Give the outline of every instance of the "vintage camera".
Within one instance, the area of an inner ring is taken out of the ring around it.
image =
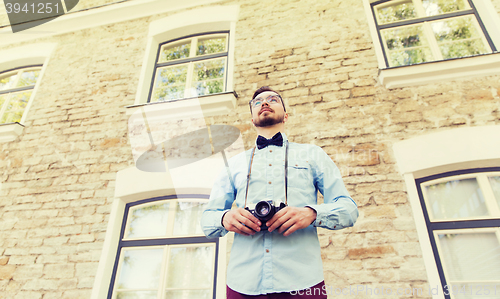
[[[273,217],[277,212],[286,207],[286,206],[282,201],[275,202],[272,200],[266,200],[268,199],[257,202],[253,210],[249,207],[245,208],[252,213],[252,215],[256,217],[261,223],[261,231],[268,231],[268,227],[264,224]]]

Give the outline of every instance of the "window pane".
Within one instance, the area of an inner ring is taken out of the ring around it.
[[[224,88],[224,79],[226,62],[226,58],[213,59],[195,63],[194,67],[193,78],[193,86],[196,90],[198,96],[209,94],[218,93],[223,92]]]
[[[166,298],[171,299],[211,299],[213,295],[213,294],[211,290],[176,290],[174,291],[167,291],[166,294]]]
[[[167,229],[168,215],[170,203],[168,202],[136,208],[130,210],[129,213],[130,221],[127,230],[125,234],[125,238],[157,237],[165,237],[167,234]]]
[[[0,94],[0,110],[7,99],[7,96],[8,98],[9,94]]]
[[[500,208],[500,176],[492,176],[494,177],[489,177],[489,180],[495,197],[498,205]]]
[[[450,281],[464,280],[469,281],[500,280],[500,245],[495,233],[489,233],[459,234],[439,234],[438,238],[442,251],[440,257],[447,272],[447,280]]]
[[[174,230],[173,234],[176,236],[187,235],[199,234],[203,234],[200,224],[201,215],[203,214],[204,204],[197,202],[186,202],[178,201],[175,217]]]
[[[398,1],[398,3],[390,6],[381,5],[379,6],[380,8],[375,8],[377,19],[379,24],[383,24],[405,20],[412,19],[417,17],[417,13],[413,4],[411,0],[402,3]],[[380,7],[380,6],[384,6],[385,7]]]
[[[214,38],[215,37],[207,38],[200,38],[198,39],[197,50],[196,54],[197,56],[201,55],[218,53],[227,51],[226,50],[226,36],[222,37],[218,37]]]
[[[157,293],[155,290],[154,292],[148,291],[135,291],[133,292],[118,292],[116,298],[119,299],[157,299]]]
[[[0,79],[0,91],[9,89],[14,87],[14,83],[17,77],[17,74],[9,76]]]
[[[381,31],[386,48],[390,67],[391,66],[409,65],[433,60],[430,48],[424,34],[422,25],[418,25],[416,26],[409,26],[387,29]]]
[[[477,22],[474,16],[465,16],[467,17],[454,18],[443,21],[438,21],[430,23],[444,59],[468,56],[488,53],[489,51],[483,42],[481,33],[477,29]]]
[[[462,10],[469,9],[464,0],[422,0],[422,4],[425,10],[427,16],[431,16],[438,15],[446,13],[454,12]]]
[[[158,63],[189,57],[190,53],[191,40],[187,40],[189,41],[184,41],[180,43],[171,44],[171,43],[162,46],[159,57]]]
[[[164,101],[176,99],[180,98],[184,98],[184,91],[186,87],[186,80],[187,74],[188,64],[180,64],[182,65],[169,66],[171,67],[158,68],[156,76],[155,89],[152,97],[151,102]]]
[[[159,285],[159,280],[161,268],[163,249],[136,250],[124,250],[121,260],[122,262],[117,289],[157,289]]]
[[[19,110],[23,111],[27,105],[28,102],[30,98],[32,92],[31,90],[26,92],[11,93],[11,99],[8,104],[6,111],[19,111]]]
[[[425,189],[428,201],[428,208],[431,218],[436,219],[471,218],[472,217],[487,216],[488,212],[483,195],[475,178],[470,179],[456,180],[428,186]]]
[[[202,246],[198,247],[190,246],[188,247],[174,247],[170,249],[170,254],[167,277],[167,288],[179,288],[183,289],[188,288],[211,288],[213,282],[214,252],[214,246]]]
[[[35,84],[40,72],[39,70],[34,70],[30,71],[26,71],[21,74],[21,77],[16,87],[22,87],[35,85]]]

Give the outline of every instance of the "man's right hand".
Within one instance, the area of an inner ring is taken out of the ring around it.
[[[247,210],[243,208],[236,208],[238,209],[233,209],[224,214],[222,221],[222,223],[225,229],[245,236],[252,235],[260,231],[261,222],[256,218]]]

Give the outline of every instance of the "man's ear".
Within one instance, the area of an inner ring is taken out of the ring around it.
[[[283,123],[285,123],[288,119],[288,113],[285,112],[284,114]],[[252,120],[253,122],[253,119]]]

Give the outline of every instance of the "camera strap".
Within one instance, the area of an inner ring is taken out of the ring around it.
[[[288,153],[289,143],[290,142],[286,141],[285,150],[285,166],[284,170],[285,192],[285,205],[287,205],[287,197],[288,187],[287,189],[288,181]],[[245,204],[244,206],[246,209],[247,205],[247,201],[249,185],[251,175],[251,171],[256,147],[255,149],[255,146],[252,150],[251,157],[249,164],[248,172],[247,177],[246,191],[245,198]]]

